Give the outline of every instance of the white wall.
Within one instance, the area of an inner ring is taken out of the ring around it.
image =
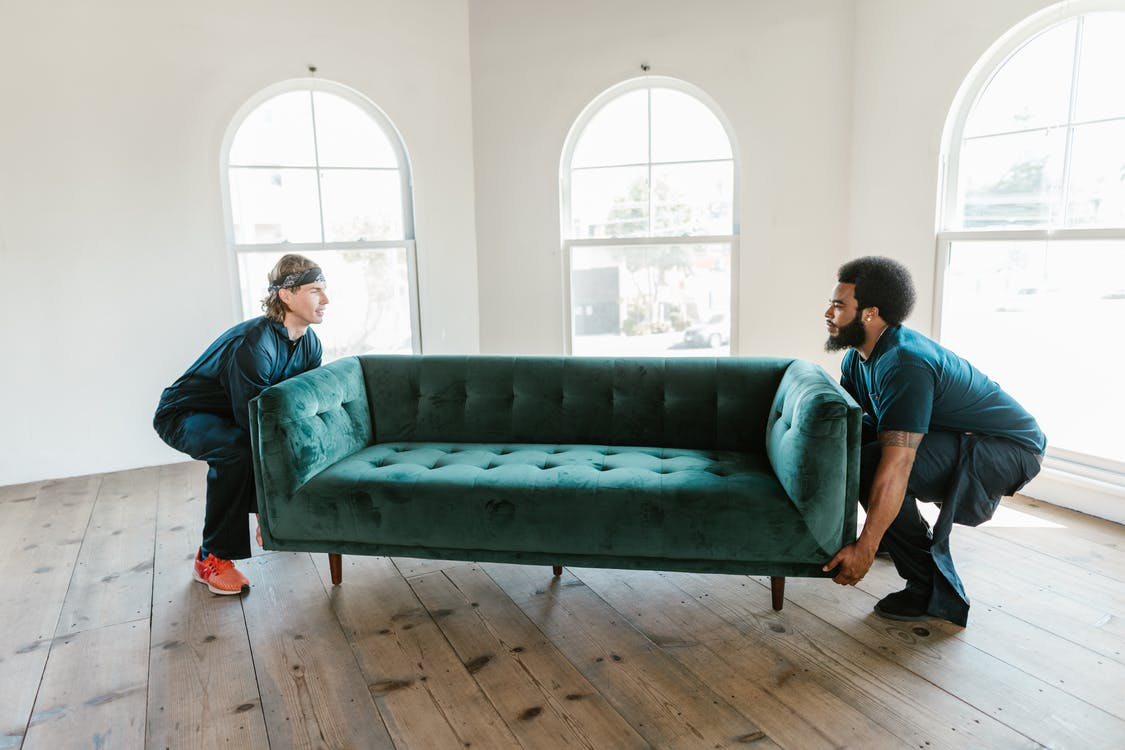
[[[519,0],[485,0],[470,3],[482,351],[557,354],[564,351],[565,305],[559,229],[559,162],[568,130],[585,106],[608,87],[641,74],[641,63],[649,63],[652,74],[681,78],[707,91],[732,123],[740,152],[742,255],[738,352],[822,357],[823,314],[835,269],[848,253],[849,166],[851,147],[853,4],[836,0],[761,2],[654,0],[575,0],[565,3]]]
[[[427,351],[477,351],[479,344],[476,278],[467,0],[346,0],[317,4],[256,0],[155,3],[147,0],[20,2],[0,0],[0,262],[7,319],[0,374],[0,485],[184,460],[160,442],[149,425],[159,394],[219,332],[238,320],[229,274],[218,168],[223,133],[239,106],[257,91],[279,80],[303,76],[309,63],[319,66],[319,75],[358,89],[384,110],[402,133],[413,162],[423,339]]]
[[[918,304],[908,324],[926,333],[933,331],[936,236],[940,158],[944,125],[959,89],[978,60],[1004,33],[1054,0],[857,0],[853,102],[850,255],[881,254],[897,258],[910,267],[919,293]]]
[[[614,84],[641,75],[640,63],[649,63],[652,73],[682,78],[706,90],[732,121],[741,154],[742,273],[739,282],[739,353],[795,355],[815,359],[834,371],[837,359],[819,351],[824,334],[820,319],[836,267],[844,258],[873,253],[898,257],[913,271],[920,297],[910,325],[931,333],[935,271],[935,228],[941,136],[954,97],[975,62],[1003,33],[1053,0],[883,0],[771,2],[628,0],[607,3],[585,0],[563,4],[521,0],[483,0],[470,4],[482,351],[559,354],[564,348],[565,303],[559,233],[558,163],[569,126],[592,99]]]
[[[148,425],[159,394],[218,332],[236,321],[219,192],[219,147],[230,118],[253,92],[319,65],[319,75],[352,86],[376,102],[402,132],[413,161],[424,347],[427,352],[563,352],[565,306],[559,245],[558,168],[566,132],[586,103],[649,63],[652,73],[682,78],[708,91],[733,125],[741,156],[740,353],[807,356],[836,371],[838,357],[822,353],[822,313],[835,267],[846,257],[875,252],[904,259],[914,273],[922,298],[910,324],[930,331],[934,275],[934,229],[941,134],[952,99],[974,63],[1002,34],[1051,0],[699,0],[548,3],[544,0],[340,0],[319,6],[252,0],[231,3],[206,0],[185,6],[129,0],[97,4],[66,0],[40,4],[0,0],[0,262],[8,320],[0,368],[0,484],[157,464],[183,458],[160,443]]]

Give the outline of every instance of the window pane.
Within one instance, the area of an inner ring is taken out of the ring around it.
[[[653,167],[653,236],[700,235],[732,235],[733,177],[733,165],[731,161],[696,164],[678,164]]]
[[[294,91],[271,98],[253,110],[240,126],[232,142],[229,157],[229,165],[294,166],[315,167],[315,160],[310,91]]]
[[[1071,226],[1125,226],[1125,120],[1089,125],[1074,127],[1070,172],[1067,224]]]
[[[1076,120],[1080,122],[1125,116],[1125,89],[1122,78],[1125,70],[1125,13],[1096,13],[1084,17],[1077,97]]]
[[[337,95],[317,91],[314,96],[316,118],[316,138],[320,165],[324,167],[377,167],[394,169],[399,167],[397,156],[386,134],[371,116],[349,101]]]
[[[616,167],[611,168],[575,170],[571,178],[571,238],[630,237],[647,236],[649,232],[649,217],[647,167]]]
[[[610,101],[594,114],[582,131],[574,150],[571,163],[572,168],[637,164],[647,163],[649,158],[648,127],[648,89],[641,89],[626,93]]]
[[[403,239],[403,224],[400,176],[398,170],[327,170],[321,170],[321,184],[326,242],[369,241]]]
[[[1072,20],[1043,32],[1018,50],[1003,65],[987,85],[968,118],[964,132],[965,137],[1009,132],[1065,124],[1067,120],[1077,21]]]
[[[361,249],[339,251],[312,251],[304,254],[325,271],[329,301],[324,323],[313,327],[324,346],[324,362],[350,355],[368,353],[412,353],[412,343],[407,248]],[[261,315],[260,299],[265,298],[268,272],[281,256],[271,253],[239,253],[244,318]]]
[[[1125,441],[1120,438],[1120,425],[1125,423],[1125,402],[1114,374],[1125,368],[1125,348],[1115,345],[1125,327],[1125,240],[1059,242],[1041,241],[981,241],[952,243],[942,309],[942,341],[998,382],[1040,421],[1051,446],[1125,462]],[[1087,378],[1078,372],[1095,374]]]
[[[1052,130],[969,140],[962,144],[958,174],[958,213],[964,228],[1041,226],[1057,222],[1058,217],[1052,216],[1052,208],[1060,205],[1058,194],[1061,183],[1062,156],[1065,145],[1065,129]]]
[[[680,356],[730,354],[731,249],[728,243],[708,245],[666,245],[571,247],[572,352],[577,355]]]
[[[673,89],[652,89],[652,162],[695,161],[733,158],[727,133],[714,113],[703,103],[691,95]]]
[[[241,244],[290,242],[295,243],[321,242],[319,207],[315,169],[268,169],[235,167],[229,170],[230,196],[235,242]]]

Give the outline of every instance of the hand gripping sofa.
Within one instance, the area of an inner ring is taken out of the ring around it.
[[[816,363],[783,358],[611,358],[504,356],[367,355],[339,360],[266,389],[250,406],[252,448],[262,535],[266,549],[328,552],[333,583],[341,583],[341,553],[553,565],[556,576],[564,565],[771,576],[773,609],[781,609],[785,576],[823,576],[821,566],[856,535],[860,408]]]

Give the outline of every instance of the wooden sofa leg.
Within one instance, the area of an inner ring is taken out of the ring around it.
[[[338,553],[328,553],[331,580],[333,585],[340,585],[342,581],[342,556]]]
[[[556,577],[560,577],[562,572],[562,566],[558,565],[554,565],[552,568],[553,574]]]
[[[772,608],[776,611],[781,611],[783,606],[785,583],[785,577],[771,577],[771,590]]]

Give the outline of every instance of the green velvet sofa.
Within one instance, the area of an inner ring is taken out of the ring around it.
[[[760,575],[772,577],[773,607],[781,609],[785,576],[823,576],[821,566],[856,534],[860,413],[854,401],[815,363],[785,358],[614,358],[503,356],[367,355],[339,360],[266,389],[251,405],[251,436],[262,535],[266,549],[328,552],[333,583],[341,582],[341,553],[553,565],[557,576],[562,565]]]

